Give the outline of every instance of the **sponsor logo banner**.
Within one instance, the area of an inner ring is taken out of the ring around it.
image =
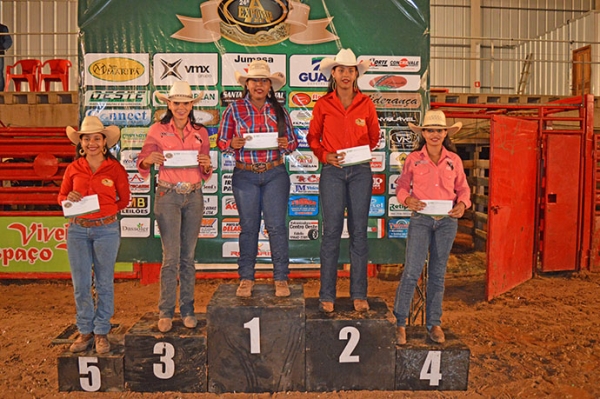
[[[222,171],[233,171],[235,167],[235,161],[236,163],[235,156],[232,154],[222,153],[221,158],[221,165]]]
[[[377,109],[419,109],[421,106],[421,96],[417,93],[407,93],[385,92],[368,92],[364,94],[370,97]]]
[[[371,200],[369,213],[369,217],[385,216],[385,197],[383,196],[371,196]]]
[[[141,149],[137,149],[135,150],[121,150],[119,156],[121,165],[127,170],[138,170],[136,165],[138,158]]]
[[[128,173],[128,177],[130,188],[131,193],[146,193],[150,191],[150,179],[145,179],[138,173]]]
[[[312,151],[295,151],[288,156],[289,170],[302,172],[317,171],[319,168],[319,162],[317,158]]]
[[[359,89],[367,91],[419,91],[421,84],[421,80],[419,75],[382,74],[365,74],[357,79]]]
[[[307,240],[315,240],[319,238],[319,224],[318,220],[289,220],[289,240],[300,240],[302,241]]]
[[[206,181],[205,181],[202,189],[203,193],[204,194],[208,194],[217,193],[218,189],[218,183],[219,179],[217,173],[213,173],[210,178]]]
[[[386,190],[386,175],[384,174],[373,174],[372,177],[373,178],[372,195],[380,195],[385,194]]]
[[[386,225],[385,219],[381,218],[373,219],[369,217],[367,228],[367,238],[372,238],[379,239],[385,237],[385,223]]]
[[[209,156],[211,160],[211,165],[214,171],[218,170],[219,166],[219,161],[218,163],[219,155],[219,151],[214,150],[210,150],[209,152]]]
[[[223,243],[222,249],[222,256],[225,258],[239,258],[240,254],[238,241],[230,241]],[[264,258],[271,258],[271,253],[270,246],[268,241],[258,241],[258,248],[257,257]]]
[[[219,100],[219,95],[218,90],[192,90],[192,94],[201,98],[198,102],[193,105],[193,107],[217,107]],[[153,106],[158,107],[165,107],[168,105],[166,103],[159,101],[157,97],[154,94],[152,97],[152,102]],[[168,94],[168,90],[157,90],[166,95]]]
[[[394,219],[388,219],[388,238],[407,238],[408,231],[409,219]]]
[[[266,54],[231,53],[226,53],[222,55],[222,71],[221,82],[223,86],[239,86],[239,84],[235,78],[235,71],[243,75],[247,75],[248,71],[248,65],[255,60],[265,60],[269,65],[271,74],[279,72],[285,75],[286,73],[286,54]]]
[[[421,68],[421,57],[415,56],[376,56],[364,55],[357,58],[358,62],[364,61],[370,64],[369,72],[419,72]]]
[[[391,151],[411,151],[416,147],[418,143],[419,135],[411,130],[404,128],[392,128],[389,132],[389,147]]]
[[[242,98],[242,90],[226,90],[221,92],[220,98],[222,107],[227,107],[231,103],[237,100]],[[276,98],[281,105],[285,106],[287,96],[287,92],[279,91],[275,93]]]
[[[215,195],[205,195],[203,196],[204,202],[204,207],[203,216],[216,216],[218,213],[218,197]]]
[[[229,194],[233,193],[232,186],[232,173],[224,173],[221,177],[221,193]]]
[[[319,184],[317,183],[292,183],[290,186],[290,193],[293,194],[318,194],[319,192]]]
[[[201,223],[201,227],[199,233],[198,238],[218,238],[218,218],[203,218]]]
[[[308,145],[307,139],[308,129],[304,128],[294,128],[294,130],[298,144],[298,148],[309,148],[309,143]]]
[[[154,76],[153,82],[155,86],[169,86],[178,81],[187,81],[192,86],[215,86],[218,82],[218,55],[215,53],[158,53],[153,56]]]
[[[386,153],[384,152],[372,152],[372,160],[370,164],[371,166],[371,170],[374,172],[381,172],[385,170],[386,162]]]
[[[290,180],[292,184],[300,183],[305,184],[310,183],[314,184],[318,184],[320,180],[320,175],[318,174],[291,174],[290,176]]]
[[[291,87],[327,87],[328,83],[327,77],[319,71],[321,63],[324,57],[334,58],[336,55],[292,55],[290,58],[290,74],[289,78]]]
[[[389,177],[389,181],[388,179],[389,185],[388,194],[390,194],[395,195],[396,193],[397,184],[396,183],[397,180],[400,176],[400,174],[391,174]]]
[[[141,148],[146,138],[149,127],[125,127],[121,129],[121,148]]]
[[[108,107],[146,107],[149,105],[148,96],[148,91],[142,90],[110,90],[102,91],[90,90],[85,93],[84,105],[91,107],[103,108]]]
[[[86,116],[97,116],[102,121],[103,125],[132,126],[148,126],[151,122],[151,111],[148,109],[135,109],[103,109],[99,110],[93,109],[88,109],[84,112]]]
[[[222,199],[222,215],[233,216],[239,216],[238,212],[234,197],[232,195],[230,196],[223,196]]]
[[[290,196],[288,210],[290,216],[316,216],[318,213],[318,196],[314,195],[309,195],[305,196]]]
[[[215,109],[193,109],[193,114],[196,122],[206,125],[218,125],[220,118],[219,110]],[[155,111],[154,118],[156,122],[160,121],[168,110],[162,108]]]
[[[86,86],[147,86],[149,82],[149,55],[140,53],[109,54],[97,53],[89,53],[84,55],[84,81]]]
[[[222,233],[221,234],[222,238],[238,238],[241,232],[241,227],[239,223],[239,218],[224,218],[221,223],[221,229]]]
[[[293,108],[313,108],[317,100],[326,94],[326,91],[318,92],[310,92],[292,91],[289,95],[288,107]]]
[[[144,238],[150,236],[150,230],[151,218],[124,218],[120,220],[121,233],[121,237],[127,237]]]
[[[409,217],[411,214],[411,210],[404,206],[405,205],[400,204],[396,196],[394,196],[389,198],[388,215],[388,216],[397,217]]]
[[[382,150],[386,148],[386,129],[380,129],[380,135],[379,140],[374,150]]]
[[[419,120],[420,112],[416,111],[409,111],[405,112],[399,111],[392,111],[387,110],[383,111],[377,111],[378,119],[381,127],[394,127],[398,126],[408,128],[408,123],[418,124]]]
[[[395,171],[401,172],[403,168],[404,163],[409,153],[405,152],[391,152],[390,155],[390,170]]]
[[[289,113],[294,127],[301,127],[308,128],[310,124],[312,117],[312,110],[294,110]]]
[[[151,210],[151,203],[149,195],[133,195],[129,206],[121,211],[121,215],[149,215]]]

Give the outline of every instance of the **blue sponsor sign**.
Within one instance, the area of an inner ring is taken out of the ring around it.
[[[369,214],[369,217],[373,217],[384,216],[385,214],[386,209],[385,202],[385,196],[372,196],[371,199]]]
[[[394,218],[388,220],[388,238],[407,238],[408,228],[409,223],[410,219],[406,218],[398,219]]]
[[[318,196],[314,195],[307,195],[303,196],[290,196],[288,209],[290,216],[316,216],[318,213]]]

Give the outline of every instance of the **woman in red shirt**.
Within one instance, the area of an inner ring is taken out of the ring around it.
[[[322,60],[320,69],[326,76],[330,76],[327,94],[318,100],[314,108],[307,138],[310,148],[323,165],[319,186],[323,224],[323,234],[320,253],[321,267],[320,309],[325,312],[333,312],[336,295],[336,284],[341,235],[343,230],[345,209],[347,210],[348,230],[350,237],[350,295],[353,300],[355,311],[365,311],[369,309],[367,298],[367,266],[368,258],[367,227],[372,191],[371,152],[379,142],[380,128],[375,107],[370,98],[358,91],[357,80],[370,66],[365,62],[358,62],[351,49],[341,49],[334,59],[326,58]]]
[[[71,218],[68,229],[67,244],[76,308],[76,322],[80,335],[70,347],[70,352],[80,352],[85,350],[95,342],[96,353],[105,353],[111,351],[107,335],[111,328],[110,320],[114,312],[114,268],[120,243],[120,229],[116,214],[130,204],[130,191],[127,172],[109,151],[120,139],[120,129],[116,126],[105,127],[97,116],[86,116],[79,131],[70,127],[66,129],[67,135],[72,142],[77,145],[76,159],[66,168],[57,201],[65,207],[92,195],[98,195],[99,210]],[[92,283],[94,283],[97,299],[95,305],[92,293]]]

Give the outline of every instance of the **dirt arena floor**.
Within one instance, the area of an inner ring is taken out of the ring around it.
[[[181,397],[246,399],[251,398],[350,398],[354,399],[391,398],[600,398],[600,274],[581,273],[564,273],[539,276],[490,302],[484,301],[485,267],[485,254],[474,252],[453,255],[449,263],[444,310],[443,325],[453,330],[471,350],[468,390],[436,392],[382,391],[348,391],[325,393],[286,392],[271,394],[189,394],[167,393],[145,394],[129,392],[111,393],[64,393],[58,391],[57,357],[68,346],[51,344],[52,340],[74,322],[74,306],[70,281],[32,282],[0,280],[0,398],[176,398]],[[158,284],[143,286],[137,281],[119,281],[115,287],[116,309],[113,323],[126,327],[133,325],[144,313],[156,311]],[[196,312],[205,312],[209,299],[219,284],[235,284],[232,280],[198,280],[196,286]],[[382,297],[391,308],[398,282],[374,277],[369,280],[369,296]],[[296,280],[303,283],[306,296],[318,296],[318,280]],[[348,296],[348,279],[339,279],[339,294]]]

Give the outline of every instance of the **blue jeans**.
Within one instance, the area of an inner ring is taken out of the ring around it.
[[[118,221],[107,225],[87,228],[71,223],[68,228],[67,245],[76,309],[76,323],[80,334],[86,334],[93,333],[103,335],[108,333],[111,328],[110,320],[114,313],[114,268],[120,243],[120,229]],[[94,282],[97,298],[96,305],[92,295],[92,280]]]
[[[203,195],[201,188],[188,194],[178,194],[173,190],[162,187],[157,187],[155,197],[154,211],[160,232],[163,253],[160,280],[159,318],[173,318],[176,304],[177,282],[178,276],[180,293],[179,304],[181,318],[194,315],[195,263],[195,250],[202,221],[204,204]]]
[[[413,212],[409,222],[404,270],[396,294],[394,306],[394,314],[397,320],[397,326],[405,326],[417,283],[425,264],[429,252],[428,275],[426,290],[426,325],[429,330],[433,326],[441,326],[442,304],[444,292],[445,276],[447,263],[457,230],[458,223],[456,218],[446,217],[440,220],[436,220],[429,216]]]
[[[258,237],[261,221],[261,212],[269,238],[273,267],[273,278],[277,281],[286,281],[289,273],[289,255],[288,232],[286,217],[289,197],[290,183],[289,176],[284,165],[280,165],[263,173],[257,173],[236,168],[233,173],[232,182],[233,192],[240,219],[241,232],[239,238],[240,255],[238,261],[238,272],[241,280],[254,280],[256,259],[258,251]]]
[[[372,180],[372,175],[369,162],[340,168],[328,164],[324,165],[321,174],[319,186],[323,225],[323,233],[320,252],[321,269],[320,274],[320,291],[319,296],[321,301],[334,302],[336,297],[336,285],[341,236],[343,230],[344,212],[347,207],[347,225],[350,238],[349,248],[350,256],[350,295],[352,299],[367,299],[367,273],[368,251],[367,233],[368,217],[371,202]]]

